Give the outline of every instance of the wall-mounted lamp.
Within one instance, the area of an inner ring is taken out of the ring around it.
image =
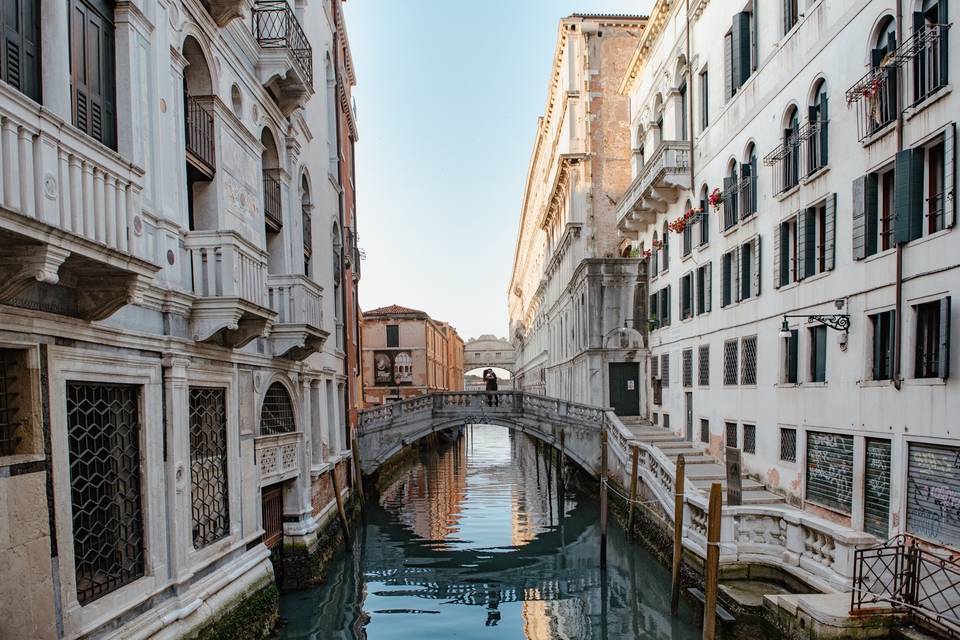
[[[790,338],[792,335],[787,318],[803,318],[816,321],[828,327],[845,333],[849,331],[850,323],[850,316],[847,314],[835,314],[833,315],[784,315],[781,329],[779,333],[779,338]]]

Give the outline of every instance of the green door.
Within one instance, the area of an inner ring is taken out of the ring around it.
[[[626,416],[635,416],[640,414],[640,372],[638,363],[609,363],[609,392],[610,404],[617,415]]]

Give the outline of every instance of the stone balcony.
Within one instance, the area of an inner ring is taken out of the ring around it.
[[[298,275],[269,275],[267,281],[267,294],[269,305],[277,314],[277,318],[271,330],[269,337],[272,352],[275,357],[283,357],[295,360],[302,360],[321,349],[330,333],[322,328],[322,288],[306,276]]]
[[[190,332],[194,340],[235,348],[244,346],[256,337],[266,335],[278,314],[267,306],[267,254],[234,231],[191,231],[186,234],[185,245],[187,251],[193,292],[197,297],[193,304],[190,321]]]
[[[260,82],[274,93],[282,110],[286,115],[305,103],[313,93],[313,64],[312,47],[294,12],[285,0],[256,0],[252,13],[253,34],[260,48],[256,66]]]
[[[303,435],[300,431],[281,434],[260,436],[255,439],[255,460],[260,473],[260,485],[264,486],[281,482],[297,476],[300,469],[301,450],[303,446]]]
[[[652,156],[643,166],[617,205],[618,231],[638,231],[655,220],[657,214],[666,212],[668,206],[677,202],[683,191],[690,189],[689,163],[690,142],[685,141],[664,141],[657,147]]]
[[[140,196],[143,186],[143,171],[14,90],[0,82],[0,271],[0,303],[92,320],[103,320],[125,305],[137,300],[160,267],[147,260]]]

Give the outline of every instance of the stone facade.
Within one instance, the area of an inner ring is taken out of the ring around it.
[[[630,183],[629,100],[617,91],[647,21],[642,17],[574,15],[561,21],[546,109],[540,120],[524,193],[512,274],[508,292],[511,338],[516,348],[516,388],[599,406],[615,405],[624,414],[637,415],[642,404],[645,355],[645,276],[642,262],[637,257],[618,257],[615,204]]]
[[[337,467],[345,497],[350,494],[349,407],[355,373],[344,362],[356,342],[356,285],[352,153],[356,132],[349,89],[354,82],[340,0],[293,5],[262,1],[67,3],[38,0],[38,16],[23,17],[19,76],[6,68],[0,84],[3,171],[0,177],[0,406],[0,566],[4,575],[21,575],[16,592],[0,589],[0,636],[37,638],[178,637],[223,625],[266,633],[276,619],[276,593],[268,545],[314,545],[333,505],[331,492],[314,493]],[[86,47],[71,43],[73,14],[97,24]],[[101,78],[101,87],[83,84],[83,71]]]

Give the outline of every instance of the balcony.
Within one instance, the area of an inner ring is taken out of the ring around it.
[[[211,180],[215,173],[216,164],[215,157],[215,129],[212,100],[212,96],[192,96],[188,94],[185,97],[185,137],[187,161],[192,172],[197,174],[195,178],[203,180]]]
[[[273,355],[300,361],[321,349],[330,333],[322,329],[322,288],[304,275],[269,275],[267,281],[269,307],[278,314],[269,336]]]
[[[260,47],[260,53],[257,63],[257,72],[261,83],[273,92],[281,109],[287,114],[303,104],[313,92],[313,65],[312,48],[295,14],[285,0],[257,0],[252,11],[253,34]]]
[[[299,473],[302,443],[303,438],[301,431],[281,434],[260,436],[255,439],[255,460],[260,472],[260,485],[264,486],[281,482],[296,477]]]
[[[644,164],[617,206],[618,230],[623,231],[636,231],[655,220],[657,214],[666,212],[668,206],[677,202],[682,192],[690,188],[689,165],[689,153],[690,143],[686,141],[664,141],[658,146],[651,159]]]
[[[280,232],[282,228],[281,187],[281,183],[277,176],[278,170],[268,170],[263,173],[264,203],[264,210],[265,224],[268,231],[276,233]]]
[[[191,231],[186,235],[185,244],[190,265],[193,292],[197,297],[192,308],[189,330],[194,340],[232,348],[242,347],[256,337],[265,335],[278,314],[267,307],[266,283],[267,275],[267,254],[233,231]]]
[[[0,258],[0,303],[70,316],[92,321],[105,319],[125,305],[137,300],[160,267],[148,261],[140,196],[143,186],[143,171],[0,82]]]

